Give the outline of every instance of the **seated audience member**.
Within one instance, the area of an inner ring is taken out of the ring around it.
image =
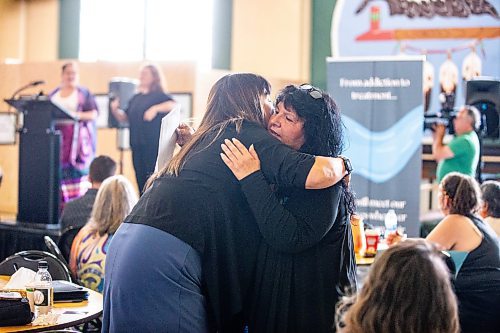
[[[480,214],[483,218],[492,228],[494,230],[498,237],[500,237],[500,182],[496,181],[486,181],[481,185],[482,199],[482,206],[480,212]]]
[[[457,301],[452,288],[448,269],[443,259],[443,254],[431,243],[421,239],[412,239],[391,247],[380,255],[372,266],[360,292],[350,297],[346,297],[337,305],[337,331],[343,333],[403,333],[459,333],[459,326]]]
[[[91,188],[81,197],[71,201],[66,204],[63,210],[60,225],[61,223],[61,230],[65,231],[69,227],[76,227],[78,228],[84,226],[87,222],[90,216],[97,192],[102,183],[105,179],[114,175],[116,171],[116,162],[108,156],[97,156],[91,163],[89,169],[89,179],[91,183]]]
[[[445,216],[425,239],[435,243],[443,249],[469,252],[454,282],[455,291],[459,302],[459,310],[462,332],[497,332],[500,325],[499,311],[500,307],[500,254],[498,238],[491,227],[476,215],[479,208],[481,195],[478,183],[472,177],[455,172],[447,175],[440,183],[438,195],[438,201],[442,211]],[[387,240],[389,244],[397,242],[401,239],[397,234],[390,234]]]
[[[72,272],[80,284],[88,288],[101,292],[104,284],[104,270],[107,251],[113,235],[125,218],[130,212],[136,203],[138,199],[136,192],[131,183],[124,176],[118,175],[106,179],[102,184],[97,194],[89,222],[82,228],[75,238],[71,249],[70,266]]]
[[[455,132],[455,136],[446,146],[443,142],[446,129],[443,124],[438,124],[434,127],[433,138],[432,153],[438,164],[436,172],[438,183],[442,180],[447,173],[454,172],[459,172],[474,177],[476,173],[476,170],[479,158],[479,140],[475,131],[479,128],[480,120],[480,114],[476,107],[470,106],[463,106],[453,121]]]

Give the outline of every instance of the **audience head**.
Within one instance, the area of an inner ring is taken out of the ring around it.
[[[71,87],[75,88],[78,83],[78,66],[76,62],[72,61],[68,62],[67,62],[62,65],[62,71],[61,75],[62,79],[62,86],[65,87]]]
[[[412,239],[400,243],[390,248],[380,255],[372,266],[361,290],[358,295],[343,300],[338,308],[341,317],[341,323],[346,326],[341,332],[356,333],[410,333],[414,332],[439,333],[459,332],[459,322],[456,298],[451,285],[450,274],[440,251],[432,244],[422,239]]]
[[[161,72],[158,66],[151,64],[146,64],[141,67],[140,74],[140,88],[144,93],[157,92],[163,92],[163,86],[164,80]]]
[[[91,227],[101,235],[114,233],[125,218],[131,211],[138,200],[138,197],[134,188],[130,182],[123,175],[117,175],[105,179],[98,191],[96,197],[89,222]]]
[[[475,179],[467,175],[462,174],[455,172],[453,172],[446,175],[442,180],[439,186],[438,198],[440,207],[445,215],[454,214],[464,215],[465,216],[473,214],[477,212],[479,208],[481,195],[478,183]]]
[[[290,85],[281,90],[276,99],[277,113],[271,117],[268,127],[272,132],[273,126],[285,126],[293,121],[293,119],[289,119],[280,111],[288,111],[287,114],[294,113],[298,116],[299,122],[303,125],[304,140],[303,144],[297,149],[303,152],[315,155],[330,156],[335,156],[340,155],[343,149],[344,129],[339,109],[330,95],[317,88],[307,84],[299,86]]]
[[[459,135],[472,131],[477,131],[479,128],[481,120],[481,116],[479,111],[475,106],[463,105],[454,120],[453,123],[456,134]]]
[[[244,119],[258,124],[263,127],[267,127],[267,122],[272,112],[272,104],[269,98],[271,88],[269,82],[259,75],[247,73],[240,73],[226,75],[217,81],[212,88],[209,94],[206,111],[199,127],[189,142],[184,145],[181,150],[170,162],[166,167],[157,174],[153,175],[153,179],[163,174],[169,173],[174,174],[178,174],[191,150],[199,145],[202,140],[210,133],[216,133],[214,140],[218,137],[225,127],[231,123],[235,123],[238,131]]]
[[[482,194],[482,199],[481,216],[484,218],[489,216],[495,218],[500,218],[500,182],[491,180],[492,181],[485,181],[480,187]]]
[[[89,170],[89,179],[93,186],[97,187],[107,178],[115,175],[116,171],[116,162],[111,158],[105,155],[101,155],[93,159],[90,165]]]

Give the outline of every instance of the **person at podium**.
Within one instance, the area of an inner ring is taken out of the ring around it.
[[[80,197],[85,193],[89,186],[87,179],[88,178],[89,166],[94,157],[96,148],[96,128],[95,121],[98,115],[98,109],[94,97],[87,88],[78,85],[78,65],[74,62],[63,63],[61,77],[61,84],[49,94],[51,101],[70,113],[78,122],[70,122],[58,123],[55,128],[60,131],[62,139],[61,144],[61,207],[70,200]]]

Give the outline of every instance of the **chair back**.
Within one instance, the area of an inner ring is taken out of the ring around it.
[[[10,256],[0,263],[0,275],[12,275],[21,267],[28,268],[36,272],[38,268],[38,261],[45,260],[48,264],[48,270],[51,275],[53,280],[60,280],[71,281],[71,277],[67,266],[53,254],[44,251],[32,250],[22,251]]]
[[[69,267],[68,263],[63,256],[58,246],[50,236],[44,236],[44,241],[50,253],[54,255],[62,262],[67,266],[65,267]]]
[[[72,244],[75,237],[82,227],[78,227],[70,226],[64,230],[63,231],[59,240],[58,245],[58,246],[63,257],[66,261],[67,262],[69,262],[70,255],[71,249]]]

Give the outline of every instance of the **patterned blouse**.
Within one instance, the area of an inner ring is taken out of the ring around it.
[[[86,224],[76,236],[72,245],[70,257],[70,267],[73,274],[76,278],[79,284],[96,291],[102,292],[104,284],[104,274],[106,255],[112,238],[112,234],[106,234],[101,237],[97,231],[92,231],[90,227]]]

